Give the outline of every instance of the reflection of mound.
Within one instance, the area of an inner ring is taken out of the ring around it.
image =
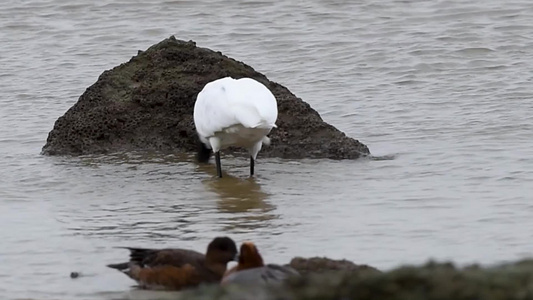
[[[238,178],[225,174],[223,178],[211,178],[204,181],[204,183],[210,191],[216,193],[219,197],[217,204],[219,210],[223,213],[236,214],[228,218],[227,229],[241,229],[245,228],[249,229],[253,229],[267,226],[269,221],[276,218],[277,216],[268,212],[272,211],[277,207],[265,201],[269,195],[261,190],[261,186],[252,178],[245,178],[247,179]]]

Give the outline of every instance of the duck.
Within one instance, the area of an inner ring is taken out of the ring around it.
[[[271,91],[259,81],[248,77],[237,79],[230,77],[225,77],[207,83],[199,93],[195,102],[193,114],[194,122],[199,139],[197,159],[200,163],[207,163],[214,152],[217,174],[218,178],[222,178],[222,173],[220,157],[220,150],[233,146],[247,148],[250,158],[250,177],[254,176],[255,161],[263,145],[270,145],[270,139],[268,135],[272,129],[278,127],[275,123],[278,115],[277,100]]]
[[[289,266],[285,266],[274,264],[266,264],[265,266],[263,259],[254,243],[252,242],[244,242],[241,246],[237,265],[227,271],[224,275],[221,281],[221,285],[236,284],[242,285],[274,283],[279,283],[292,276],[299,276],[299,273],[294,269]]]
[[[237,247],[234,241],[228,237],[215,237],[208,245],[207,250],[205,255],[197,251],[185,249],[157,249],[121,247],[130,251],[130,258],[128,262],[115,264],[110,264],[106,266],[118,270],[137,282],[140,288],[152,290],[180,290],[195,287],[202,284],[215,284],[219,283],[226,271],[228,262],[237,260],[238,254]]]

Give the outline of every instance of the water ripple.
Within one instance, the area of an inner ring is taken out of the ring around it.
[[[529,197],[533,175],[531,62],[533,58],[530,21],[533,12],[526,0],[500,1],[362,1],[186,1],[42,1],[7,1],[0,11],[0,62],[3,71],[0,75],[0,161],[3,173],[0,183],[1,233],[5,247],[0,251],[6,271],[0,271],[0,291],[5,298],[68,298],[99,299],[139,297],[126,277],[106,269],[104,264],[124,259],[126,254],[114,246],[186,247],[201,250],[214,235],[230,235],[238,241],[254,239],[269,262],[284,262],[296,255],[342,257],[388,269],[400,263],[417,263],[430,257],[465,262],[491,263],[531,255],[532,208]],[[357,161],[259,159],[256,179],[247,179],[247,161],[225,154],[224,167],[229,176],[217,181],[213,166],[196,166],[193,156],[132,153],[74,158],[41,157],[39,153],[53,124],[104,71],[124,62],[139,51],[172,34],[241,60],[283,85],[317,109],[325,120],[370,146],[373,156]],[[87,275],[73,282],[67,276],[73,269]],[[23,282],[36,282],[29,290]]]

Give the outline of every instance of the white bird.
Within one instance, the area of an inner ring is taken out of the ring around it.
[[[198,162],[208,162],[212,150],[215,154],[217,173],[218,177],[222,177],[220,158],[220,150],[232,146],[243,147],[247,149],[250,155],[250,176],[254,176],[254,162],[263,144],[270,145],[270,140],[267,136],[273,127],[277,127],[275,123],[278,115],[276,98],[268,88],[256,80],[249,78],[234,79],[230,77],[226,77],[207,83],[197,97],[194,108],[194,121],[200,141],[200,146],[198,152]]]

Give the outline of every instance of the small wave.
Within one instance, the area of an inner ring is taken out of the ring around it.
[[[466,48],[454,51],[457,53],[465,54],[470,55],[485,54],[490,53],[495,51],[489,48],[478,47],[474,47],[472,48]]]
[[[365,158],[367,158],[374,161],[379,161],[392,160],[396,159],[396,155],[392,154],[388,154],[390,155],[378,155],[380,156],[369,155]]]

